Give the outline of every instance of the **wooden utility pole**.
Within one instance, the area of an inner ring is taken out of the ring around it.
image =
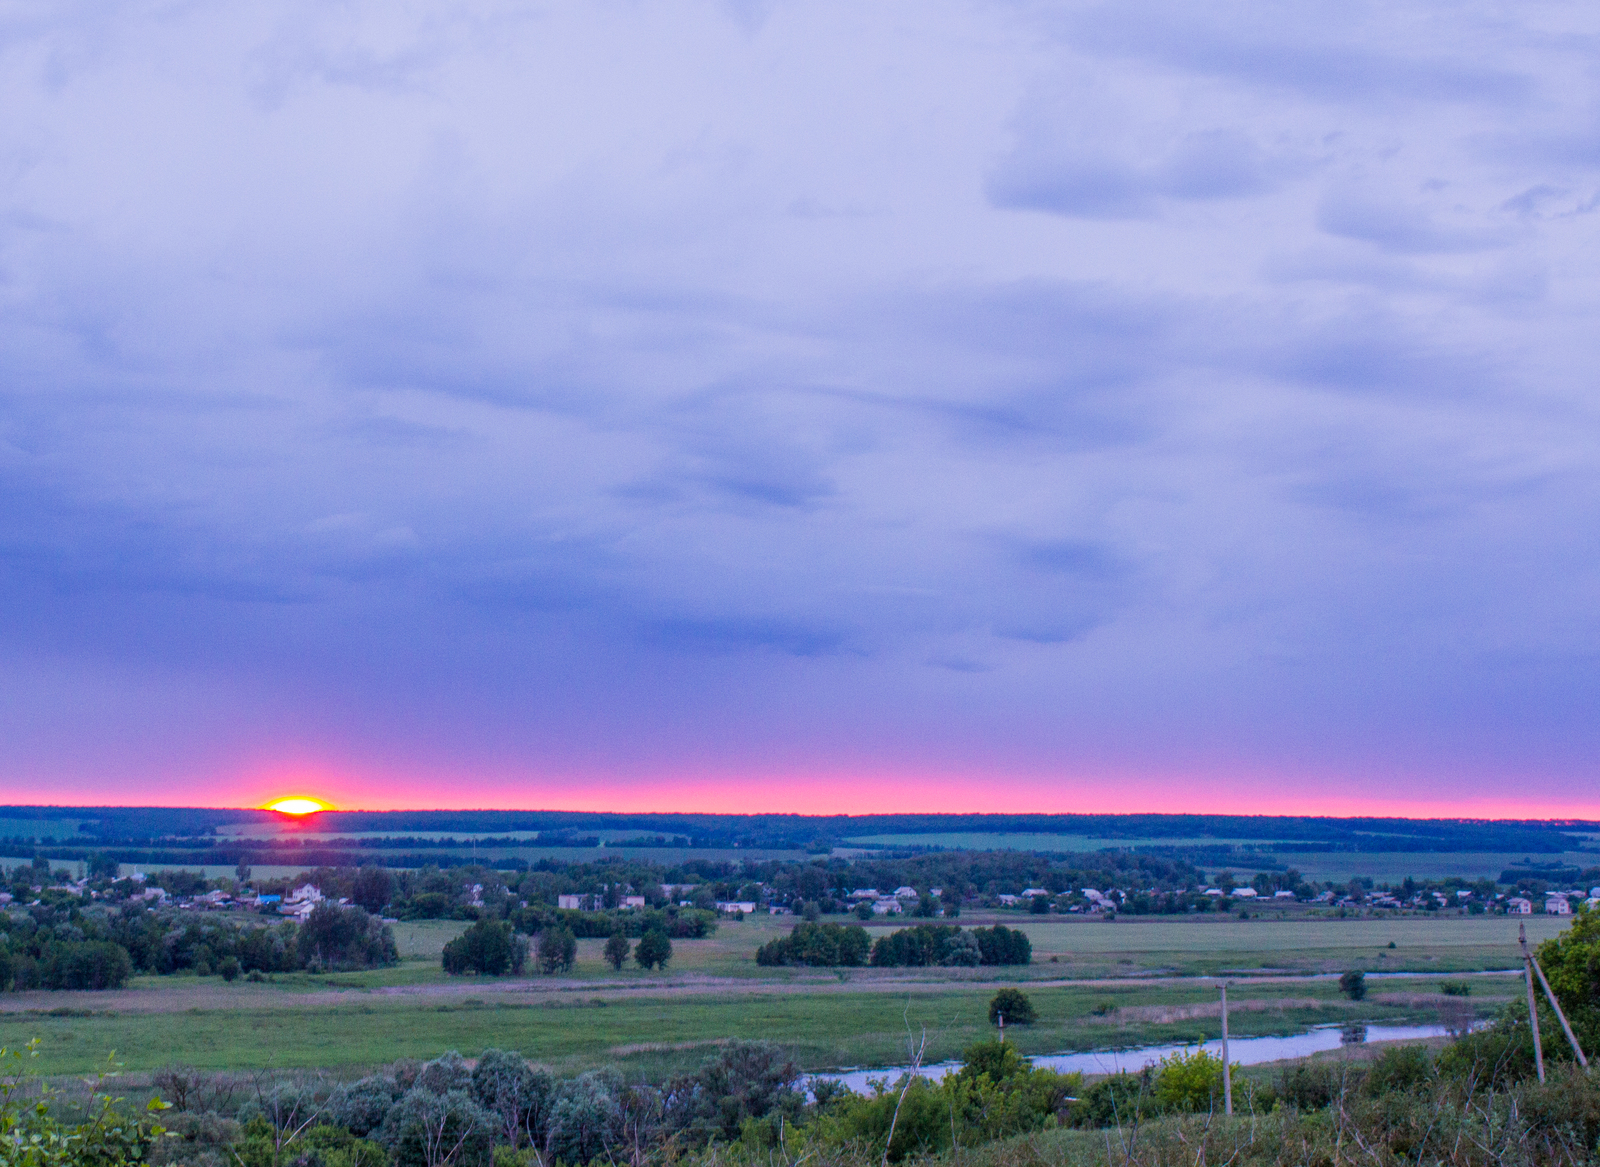
[[[1229,1041],[1227,999],[1227,983],[1223,982],[1220,987],[1221,997],[1221,1018],[1223,1075],[1225,1114],[1230,1116],[1234,1113],[1231,1088],[1231,1071],[1229,1059]]]
[[[1525,958],[1525,971],[1526,991],[1535,1056],[1538,1080],[1542,1085],[1545,1081],[1545,1071],[1542,1053],[1540,1030],[1536,1009],[1534,982],[1533,960],[1526,941],[1525,924],[1519,923],[1519,942]]]
[[[1580,1065],[1587,1071],[1588,1062],[1552,989],[1540,966],[1528,947],[1525,935],[1525,924],[1519,928],[1519,939],[1527,965],[1537,976],[1541,986],[1559,1021]]]

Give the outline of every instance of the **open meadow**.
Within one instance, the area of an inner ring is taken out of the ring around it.
[[[571,975],[489,978],[444,976],[438,954],[464,924],[423,920],[394,926],[403,961],[394,968],[361,973],[279,974],[262,984],[188,975],[137,978],[126,990],[101,993],[13,993],[4,998],[0,1044],[13,1047],[37,1036],[45,1045],[40,1068],[63,1073],[87,1072],[113,1051],[129,1070],[183,1062],[206,1068],[315,1067],[346,1073],[401,1057],[427,1058],[455,1048],[470,1056],[490,1046],[513,1048],[566,1072],[611,1063],[644,1076],[695,1063],[716,1043],[737,1037],[781,1041],[806,1069],[894,1064],[905,1059],[907,1038],[927,1033],[929,1059],[946,1059],[989,1030],[985,1006],[999,984],[1023,985],[1039,1010],[1039,1023],[1011,1035],[1029,1053],[1122,1047],[1216,1036],[1215,974],[1234,980],[1234,1034],[1284,1034],[1331,1022],[1436,1022],[1445,1003],[1436,973],[1482,973],[1515,965],[1515,922],[1504,917],[1357,919],[1124,918],[1113,922],[1005,919],[1030,934],[1035,962],[1018,968],[850,970],[759,967],[754,949],[793,926],[792,917],[724,921],[711,939],[677,941],[668,972],[614,971],[601,960],[599,940],[580,941],[577,965]],[[1519,983],[1511,976],[1475,975],[1470,1003],[1482,1015],[1515,995]],[[1373,980],[1370,997],[1357,1004],[1340,996],[1334,974],[1349,967],[1398,974]],[[1528,921],[1531,940],[1555,934],[1559,922],[1536,917]]]

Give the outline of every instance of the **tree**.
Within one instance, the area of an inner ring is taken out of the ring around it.
[[[445,972],[452,975],[474,972],[484,975],[499,976],[507,972],[522,973],[526,956],[526,943],[513,932],[510,923],[480,919],[458,937],[445,945],[442,954],[442,965]]]
[[[672,954],[671,942],[662,931],[649,931],[641,938],[634,952],[634,959],[643,969],[659,968],[664,969]]]
[[[315,907],[296,937],[298,963],[303,967],[335,969],[381,967],[398,963],[398,954],[391,928],[359,907],[342,908],[330,902],[322,902]]]
[[[1350,970],[1340,976],[1339,981],[1340,990],[1353,1001],[1360,1001],[1366,996],[1365,974],[1360,970]]]
[[[235,956],[230,954],[223,959],[218,966],[218,971],[225,981],[230,983],[237,978],[241,969],[240,960]]]
[[[571,929],[562,924],[543,929],[540,933],[537,946],[537,957],[540,969],[546,974],[571,971],[575,962],[576,952],[576,939]]]
[[[87,867],[88,877],[92,879],[116,879],[120,871],[120,866],[117,861],[99,852],[93,852],[88,856]]]
[[[373,863],[367,863],[357,873],[353,882],[351,898],[362,907],[375,914],[380,913],[389,903],[393,895],[393,879],[387,870]]]
[[[854,910],[855,915],[859,920],[868,921],[872,919],[874,912],[871,904],[863,900],[858,904]]]
[[[1600,911],[1580,909],[1571,926],[1555,937],[1542,943],[1535,952],[1537,960],[1586,1053],[1592,1058],[1600,1041]]]
[[[537,1148],[542,1147],[546,1139],[555,1083],[549,1071],[532,1068],[518,1053],[489,1048],[481,1055],[471,1075],[471,1093],[479,1105],[497,1120],[496,1138],[509,1143],[514,1150],[525,1143]]]
[[[242,856],[236,864],[235,874],[236,882],[242,886],[250,881],[252,874],[252,870],[248,862]]]
[[[1006,1025],[1025,1025],[1033,1023],[1036,1019],[1036,1013],[1027,996],[1018,989],[1006,988],[999,991],[991,1001],[989,1007],[989,1019],[992,1024],[999,1024],[1002,1016]]]
[[[604,957],[614,970],[620,971],[629,956],[630,950],[630,943],[622,931],[618,930],[611,935],[604,947]]]

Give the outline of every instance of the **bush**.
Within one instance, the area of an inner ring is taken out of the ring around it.
[[[1392,1092],[1409,1090],[1432,1081],[1435,1075],[1432,1060],[1426,1047],[1419,1045],[1388,1046],[1371,1064],[1363,1082],[1363,1091],[1372,1097]]]
[[[1340,990],[1352,1001],[1361,1001],[1366,995],[1365,973],[1359,970],[1350,970],[1340,976],[1339,981]]]
[[[794,1061],[777,1045],[764,1042],[733,1041],[705,1061],[696,1073],[672,1080],[666,1088],[666,1124],[698,1146],[715,1137],[730,1140],[738,1136],[745,1121],[783,1113],[792,1124],[805,1104],[800,1072]]]
[[[510,972],[520,975],[524,970],[527,953],[527,942],[515,934],[509,923],[487,920],[479,920],[458,937],[445,945],[442,954],[442,967],[447,974],[460,975],[470,972],[497,977]]]
[[[484,1050],[471,1074],[470,1087],[473,1098],[497,1123],[496,1138],[509,1144],[514,1149],[526,1144],[535,1148],[543,1148],[547,1139],[551,1107],[556,1087],[549,1071],[532,1067],[518,1054],[497,1049]]]
[[[629,956],[631,946],[623,932],[617,931],[607,940],[603,953],[606,960],[615,970],[620,971]]]
[[[1154,1075],[1152,1094],[1159,1106],[1168,1111],[1207,1112],[1219,1109],[1223,1094],[1223,1061],[1199,1048],[1190,1053],[1174,1055],[1170,1058],[1162,1059]]]
[[[375,1075],[338,1087],[328,1101],[327,1116],[334,1125],[345,1128],[358,1137],[363,1137],[381,1127],[392,1105],[401,1095],[402,1091],[393,1079]]]
[[[589,1072],[562,1083],[556,1091],[551,1109],[546,1145],[546,1160],[572,1164],[585,1164],[602,1157],[612,1161],[623,1148],[622,1078],[613,1068]]]
[[[1026,995],[1019,990],[1011,988],[1000,989],[990,1003],[988,1013],[991,1024],[1000,1024],[1002,1017],[1006,1025],[1031,1025],[1036,1019],[1035,1011]]]
[[[395,1167],[489,1167],[495,1121],[465,1092],[458,1089],[439,1094],[418,1085],[391,1106],[376,1140],[389,1151]]]
[[[1443,981],[1440,985],[1441,994],[1456,997],[1466,997],[1471,995],[1471,984],[1465,981]]]

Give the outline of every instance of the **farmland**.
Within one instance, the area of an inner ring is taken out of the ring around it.
[[[490,1045],[516,1049],[565,1071],[614,1062],[630,1073],[653,1074],[698,1061],[710,1045],[729,1038],[758,1037],[784,1042],[806,1068],[893,1063],[903,1059],[907,1032],[929,1034],[929,1057],[949,1057],[988,1028],[984,1009],[998,982],[1024,984],[1040,1012],[1040,1023],[1013,1036],[1024,1049],[1038,1052],[1189,1040],[1216,1033],[1215,986],[1192,975],[1222,973],[1236,982],[1234,1033],[1284,1033],[1331,1021],[1435,1020],[1441,1000],[1436,979],[1405,975],[1375,979],[1371,997],[1357,1005],[1342,998],[1330,973],[1346,967],[1415,974],[1506,968],[1515,962],[1515,924],[1504,918],[1393,918],[1389,919],[1209,919],[1013,922],[1028,932],[1035,946],[1034,964],[1014,969],[815,970],[758,968],[751,957],[759,944],[787,930],[789,922],[765,917],[725,923],[711,939],[678,942],[668,974],[610,970],[600,959],[600,941],[582,940],[574,973],[554,977],[445,978],[438,966],[439,950],[464,925],[433,920],[396,925],[403,961],[397,968],[335,975],[283,974],[259,984],[185,975],[136,979],[127,989],[107,993],[9,994],[0,1017],[0,1044],[11,1046],[37,1036],[44,1041],[43,1069],[75,1073],[88,1070],[114,1048],[129,1070],[180,1061],[211,1068],[321,1067],[343,1072],[405,1056],[430,1057],[453,1047],[470,1055]],[[1514,978],[1478,976],[1471,1001],[1480,1012],[1517,992]],[[1531,939],[1555,933],[1557,921],[1533,918]]]

